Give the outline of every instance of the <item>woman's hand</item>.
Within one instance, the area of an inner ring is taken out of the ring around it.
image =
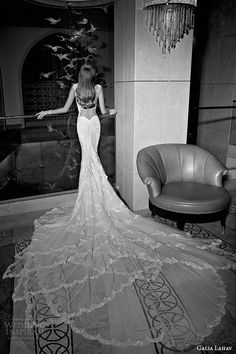
[[[116,109],[109,109],[109,114],[112,115],[116,114],[117,113]]]
[[[37,118],[38,119],[42,119],[45,115],[49,115],[50,114],[50,110],[48,111],[42,111],[36,114]]]

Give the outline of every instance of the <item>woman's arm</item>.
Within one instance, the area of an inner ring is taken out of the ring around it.
[[[104,97],[102,85],[101,87],[100,85],[99,90],[98,97],[100,110],[102,114],[108,113],[107,112],[107,111],[105,107]]]
[[[103,90],[102,86],[100,86],[98,97],[99,101],[100,110],[103,115],[105,114],[109,114],[111,115],[116,114],[116,110],[114,109],[106,109],[105,106]]]
[[[55,114],[59,114],[68,112],[69,109],[73,102],[75,95],[74,89],[75,88],[71,87],[67,100],[64,106],[64,107],[52,110],[44,111],[42,111],[36,114],[37,118],[37,119],[41,119],[46,115]]]

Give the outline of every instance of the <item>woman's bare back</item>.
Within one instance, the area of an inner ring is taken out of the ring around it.
[[[81,107],[80,116],[82,116],[90,120],[93,116],[97,115],[96,110],[96,104],[95,106],[91,108],[87,108],[85,109]]]

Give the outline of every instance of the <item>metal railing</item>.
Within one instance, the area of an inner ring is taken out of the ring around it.
[[[201,106],[195,107],[192,109],[200,111],[203,110],[215,110],[228,109],[233,110],[231,109],[236,109],[236,102],[234,99],[233,101],[233,105],[212,106]],[[234,119],[236,118],[236,115],[232,115],[231,117],[222,118],[218,118],[209,120],[202,122],[199,123],[199,125],[209,124],[223,121],[228,120],[233,121],[235,125],[235,123]],[[230,170],[236,170],[236,166],[231,166],[233,167],[227,167],[229,171]],[[232,126],[231,125],[231,130],[232,130]],[[232,131],[231,132],[232,135]],[[234,143],[233,145],[235,145]]]

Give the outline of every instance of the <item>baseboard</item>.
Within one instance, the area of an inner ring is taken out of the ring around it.
[[[148,208],[146,209],[136,210],[134,211],[135,213],[145,217],[147,217],[151,216],[151,213],[149,209]]]

